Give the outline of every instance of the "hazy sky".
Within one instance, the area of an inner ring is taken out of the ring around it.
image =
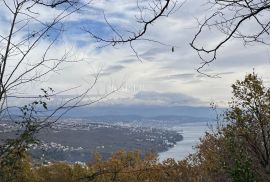
[[[206,2],[202,0],[189,0],[178,10],[168,17],[163,17],[149,27],[148,31],[144,38],[156,40],[166,44],[175,46],[175,51],[171,52],[171,47],[148,41],[137,41],[132,44],[140,56],[141,61],[135,56],[129,45],[119,45],[115,47],[109,46],[102,48],[97,48],[103,44],[97,43],[85,32],[81,29],[87,27],[99,35],[107,37],[113,36],[103,17],[103,11],[109,22],[119,31],[128,30],[135,30],[139,28],[134,17],[138,12],[135,0],[94,0],[89,6],[87,11],[82,11],[71,16],[65,20],[64,27],[65,31],[49,53],[54,56],[61,56],[62,53],[68,50],[72,53],[69,59],[74,60],[83,59],[79,62],[66,64],[61,66],[61,71],[46,78],[42,84],[50,86],[57,90],[78,86],[87,87],[86,85],[93,74],[101,71],[100,78],[92,93],[99,93],[108,92],[122,84],[122,88],[112,96],[110,102],[122,103],[136,103],[145,102],[153,104],[172,105],[208,105],[213,101],[221,105],[227,102],[230,97],[231,90],[230,85],[237,79],[241,79],[247,73],[252,72],[254,68],[257,73],[268,83],[270,80],[269,70],[270,66],[269,47],[261,45],[257,45],[244,47],[241,41],[233,40],[224,46],[218,53],[218,57],[216,61],[205,68],[207,74],[220,74],[221,78],[214,79],[203,76],[196,72],[201,62],[197,54],[189,45],[194,35],[198,29],[197,23],[197,19],[202,20],[211,12],[207,9],[209,6],[202,5]],[[10,16],[7,10],[0,4],[1,8],[0,19],[0,33],[5,34],[8,29],[8,24],[10,20]],[[210,32],[201,39],[208,45],[212,45],[221,38]],[[39,18],[45,21],[51,17],[57,10],[48,11],[43,8],[39,7]],[[38,57],[40,50],[44,49],[48,43],[45,39],[42,41],[30,56]],[[40,85],[32,85],[34,89]],[[252,26],[249,26],[248,29],[252,30]]]

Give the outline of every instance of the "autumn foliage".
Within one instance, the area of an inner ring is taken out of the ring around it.
[[[270,181],[270,116],[270,89],[264,86],[263,81],[254,73],[246,75],[243,81],[237,81],[232,86],[233,92],[233,96],[228,109],[221,115],[217,117],[218,126],[209,132],[202,137],[200,142],[196,147],[195,153],[188,156],[184,160],[178,161],[171,159],[161,162],[159,161],[157,156],[151,153],[147,154],[142,158],[138,151],[130,152],[120,151],[113,154],[108,160],[103,160],[97,153],[94,160],[85,165],[77,164],[70,164],[62,162],[53,163],[46,165],[35,165],[27,155],[21,155],[16,160],[11,163],[2,163],[0,170],[0,181],[30,181],[53,182],[94,181],[101,182],[110,181],[133,182],[146,181],[150,182],[167,181],[201,182],[230,181],[244,182],[253,181]]]

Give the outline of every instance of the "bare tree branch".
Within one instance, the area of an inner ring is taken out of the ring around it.
[[[216,0],[214,1],[210,0],[209,3],[214,11],[214,13],[206,19],[206,20],[199,24],[199,29],[190,44],[193,49],[197,51],[199,56],[202,61],[201,66],[196,70],[201,73],[202,68],[211,63],[217,58],[217,54],[218,50],[230,40],[233,39],[241,39],[244,44],[256,43],[260,43],[264,44],[269,45],[268,38],[270,26],[269,16],[270,4],[270,0],[263,0],[259,1],[253,0]],[[212,48],[206,48],[199,44],[201,33],[202,35],[207,27],[210,30],[215,29],[221,32],[225,37],[220,41]],[[243,26],[252,26],[253,30],[251,32],[247,32]],[[206,56],[210,56],[210,58],[206,58]]]
[[[174,13],[175,10],[180,8],[185,2],[185,1],[179,4],[181,5],[178,5],[177,1],[171,0],[150,0],[147,7],[140,7],[139,0],[137,0],[137,7],[140,13],[139,17],[137,17],[137,22],[140,27],[143,27],[139,30],[137,31],[131,30],[125,31],[128,33],[121,33],[118,31],[116,29],[109,21],[105,14],[103,12],[105,22],[114,35],[109,38],[106,38],[96,34],[91,30],[85,27],[82,29],[89,34],[91,38],[95,39],[96,41],[105,44],[101,47],[112,45],[110,46],[116,46],[120,44],[123,44],[128,43],[131,49],[139,60],[142,61],[142,60],[139,55],[135,48],[133,46],[132,42],[139,41],[146,41],[153,42],[166,46],[174,47],[172,46],[150,38],[143,38],[146,33],[150,25],[154,24],[158,19],[165,16],[166,17],[173,13]],[[152,13],[151,14],[149,19],[149,17],[144,17],[145,10],[147,10]]]

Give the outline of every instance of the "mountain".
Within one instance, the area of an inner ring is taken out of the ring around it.
[[[118,117],[125,117],[137,119],[140,118],[159,118],[161,119],[166,117],[166,119],[176,117],[176,118],[180,116],[185,117],[208,118],[213,118],[217,115],[213,110],[208,107],[203,107],[181,106],[165,106],[145,105],[109,105],[105,106],[93,106],[78,108],[72,110],[65,115],[65,117],[81,117],[85,118],[90,117],[99,117],[103,116]]]

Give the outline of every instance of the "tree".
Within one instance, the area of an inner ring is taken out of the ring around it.
[[[16,137],[8,139],[5,143],[0,145],[0,166],[6,165],[13,166],[17,163],[17,160],[21,160],[30,144],[37,142],[36,134],[42,129],[50,126],[70,110],[76,107],[80,107],[92,104],[117,91],[117,89],[104,95],[97,99],[92,100],[88,98],[88,94],[96,84],[99,74],[98,74],[88,83],[87,88],[80,92],[75,96],[64,100],[58,106],[48,107],[50,99],[59,97],[60,94],[66,94],[78,88],[79,87],[56,91],[52,88],[44,88],[40,85],[46,76],[59,73],[61,64],[74,64],[74,62],[80,62],[80,60],[69,60],[70,52],[65,50],[62,56],[55,58],[51,51],[57,47],[57,42],[65,32],[64,30],[67,19],[79,13],[92,11],[95,7],[95,3],[91,1],[75,0],[1,0],[0,5],[1,11],[5,12],[3,19],[6,20],[6,26],[1,27],[0,38],[0,120],[6,120],[13,121],[18,124],[19,130]],[[175,7],[176,3],[171,0],[152,0],[147,3],[138,1],[136,5],[139,13],[138,24],[143,27],[140,31],[129,30],[125,33],[128,35],[121,34],[112,26],[104,15],[107,25],[120,39],[113,38],[106,41],[95,35],[90,29],[90,24],[86,27],[78,27],[86,31],[94,38],[98,40],[103,40],[107,43],[114,45],[122,43],[130,43],[139,39],[142,39],[147,30],[148,26],[156,21],[161,17],[170,14],[171,10]],[[41,93],[26,93],[25,88],[34,83],[41,89]],[[18,102],[24,104],[11,104],[12,99]],[[40,47],[41,44],[46,45],[45,49]],[[50,16],[45,15],[48,11]],[[147,10],[147,15],[144,14]]]
[[[226,119],[232,123],[228,125],[229,129],[228,134],[233,134],[229,132],[235,132],[238,139],[246,150],[248,157],[252,160],[252,164],[260,164],[252,167],[258,173],[266,180],[270,179],[269,173],[270,168],[269,164],[270,160],[270,155],[269,151],[270,147],[270,127],[269,129],[270,122],[269,118],[270,110],[270,89],[265,87],[262,80],[254,73],[246,76],[246,78],[242,81],[238,81],[232,86],[235,99],[231,102],[231,111],[226,113],[227,118]]]
[[[191,47],[197,51],[199,56],[203,62],[201,66],[196,70],[200,71],[206,65],[212,62],[217,58],[217,54],[218,50],[230,40],[233,39],[238,39],[242,40],[245,45],[249,44],[258,43],[269,45],[269,32],[270,24],[269,20],[270,0],[263,0],[259,1],[253,0],[210,0],[209,3],[211,10],[212,14],[206,18],[203,22],[199,23],[199,30],[195,35],[191,43],[190,42]],[[208,47],[205,45],[200,46],[200,37],[204,35],[205,32],[209,34],[212,30],[211,37],[213,33],[220,32],[219,36],[223,35],[221,40],[220,40],[212,47]],[[208,56],[205,55],[210,55],[210,59]]]
[[[40,100],[62,94],[76,88],[71,88],[55,93],[52,88],[45,89],[41,87],[42,93],[35,96],[30,97],[24,94],[18,94],[27,84],[35,82],[40,82],[42,78],[49,74],[60,71],[58,69],[61,64],[72,64],[76,61],[81,60],[69,60],[69,51],[64,52],[60,58],[50,56],[50,52],[54,47],[58,39],[64,33],[64,26],[67,18],[81,11],[92,11],[88,8],[94,8],[95,4],[91,1],[71,0],[35,0],[7,1],[3,0],[0,5],[3,10],[8,13],[9,20],[8,25],[0,36],[1,49],[0,80],[0,96],[1,114],[8,112],[10,108],[9,101],[11,98],[22,99],[34,99],[40,101],[39,103],[34,102],[32,105],[40,105],[46,109],[47,107],[46,103]],[[108,27],[116,34],[111,36],[111,39],[106,39],[94,34],[90,29],[91,24],[86,27],[79,27],[91,35],[95,39],[112,45],[128,43],[141,39],[146,32],[149,25],[155,22],[159,18],[163,16],[168,16],[175,7],[177,3],[169,0],[152,0],[147,3],[138,1],[136,5],[140,16],[136,19],[140,29],[136,30],[128,30],[121,33],[116,31],[114,27],[109,23],[105,15],[103,17],[106,21]],[[81,97],[76,97],[63,104],[65,109],[69,106],[73,106]],[[46,20],[43,14],[46,10],[54,14]],[[40,43],[44,43],[46,40],[47,46],[44,50],[37,49]],[[38,51],[38,58],[32,56],[34,51]],[[87,89],[81,96],[87,94],[89,90]],[[96,77],[93,82],[96,83]],[[92,88],[93,84],[88,87]]]
[[[269,169],[270,129],[270,122],[269,118],[270,110],[270,89],[265,87],[261,79],[254,73],[247,75],[243,81],[236,81],[236,83],[232,85],[233,91],[233,97],[228,110],[220,118],[217,130],[212,133],[208,133],[201,139],[201,143],[197,147],[198,151],[195,155],[190,157],[190,161],[196,166],[198,166],[199,176],[210,178],[208,181],[225,181],[229,180],[238,181],[269,181],[270,177]]]
[[[151,153],[146,154],[143,159],[138,151],[130,152],[119,151],[111,155],[109,159],[105,161],[101,160],[100,156],[96,154],[96,160],[86,166],[77,166],[77,170],[74,165],[63,164],[54,164],[47,166],[43,166],[36,170],[39,177],[45,181],[59,181],[59,179],[66,181],[121,181],[129,181],[133,182],[142,181],[187,181],[188,177],[185,173],[181,171],[181,167],[185,165],[176,162],[172,159],[169,159],[161,164],[157,161],[157,156]],[[52,175],[48,177],[48,173],[55,173]],[[79,171],[81,175],[78,175],[77,171]],[[63,176],[67,177],[63,180]]]
[[[193,182],[202,181],[236,181],[240,182],[255,181],[270,181],[269,161],[270,135],[270,122],[269,118],[270,110],[270,89],[264,86],[263,81],[254,73],[245,76],[243,81],[238,80],[232,87],[233,96],[228,109],[221,115],[217,117],[218,123],[216,130],[205,134],[196,148],[197,152],[189,156],[184,160],[176,162],[172,158],[159,163],[156,155],[148,154],[142,159],[139,152],[128,152],[120,151],[115,153],[106,161],[101,160],[100,156],[96,155],[95,160],[87,165],[60,163],[55,163],[32,168],[29,158],[26,157],[22,160],[17,160],[11,163],[15,168],[0,167],[0,180],[15,181],[19,178],[23,181],[109,181],[189,181]],[[14,154],[11,158],[18,156],[13,149]]]

